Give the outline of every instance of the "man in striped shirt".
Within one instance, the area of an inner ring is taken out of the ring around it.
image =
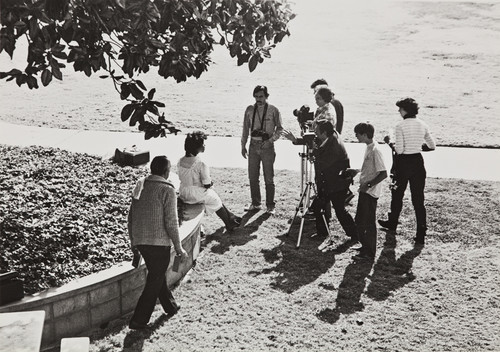
[[[423,121],[416,117],[419,107],[415,100],[411,98],[405,98],[396,103],[403,120],[395,126],[395,140],[394,149],[396,153],[394,160],[394,175],[396,182],[396,187],[392,190],[391,211],[388,215],[388,220],[378,220],[379,224],[386,229],[395,231],[397,227],[399,216],[401,212],[403,199],[406,188],[409,182],[410,187],[412,202],[415,211],[417,223],[417,227],[415,241],[416,244],[424,244],[427,229],[426,220],[426,211],[424,203],[424,192],[426,175],[426,171],[421,153],[421,151],[428,151],[436,149],[435,142],[429,131],[428,127]]]

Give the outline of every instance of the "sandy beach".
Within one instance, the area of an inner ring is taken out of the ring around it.
[[[358,122],[370,120],[376,127],[379,141],[400,119],[394,104],[400,97],[412,96],[421,104],[420,116],[430,125],[439,145],[500,147],[500,105],[498,88],[500,84],[500,4],[496,2],[406,2],[402,1],[360,2],[314,0],[297,2],[293,7],[298,16],[290,23],[291,35],[272,51],[272,57],[250,74],[246,66],[239,67],[223,47],[216,48],[211,67],[199,80],[193,79],[180,84],[159,78],[154,71],[139,77],[150,88],[157,87],[156,98],[166,103],[165,114],[186,133],[194,129],[205,129],[210,135],[227,136],[241,136],[241,121],[244,108],[253,102],[252,89],[257,84],[267,84],[271,95],[269,101],[280,109],[285,127],[298,132],[298,125],[291,111],[303,104],[315,106],[309,85],[314,79],[322,77],[328,80],[346,110],[344,140],[354,141],[353,127]],[[95,130],[132,131],[136,129],[120,121],[119,114],[124,103],[113,89],[111,81],[99,79],[97,74],[89,78],[80,73],[75,74],[70,66],[64,72],[64,80],[52,82],[50,86],[31,91],[25,86],[19,88],[12,82],[0,81],[0,120],[27,125]],[[0,58],[1,71],[24,66],[21,48],[12,62],[4,52]]]

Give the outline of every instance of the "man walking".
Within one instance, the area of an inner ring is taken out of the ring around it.
[[[248,159],[248,172],[250,185],[251,197],[252,203],[245,209],[249,211],[261,210],[261,197],[259,180],[260,174],[260,166],[262,163],[265,184],[267,213],[274,214],[275,210],[275,205],[274,164],[276,153],[275,154],[274,142],[279,139],[283,129],[279,110],[274,106],[267,103],[269,94],[266,86],[259,85],[254,88],[253,95],[255,99],[255,104],[247,107],[244,114],[242,138],[241,143],[242,147],[241,152],[243,157]],[[249,150],[246,149],[246,144],[250,134],[250,139]]]
[[[421,151],[428,151],[436,149],[435,142],[429,131],[428,127],[423,121],[416,117],[419,109],[417,102],[411,98],[406,98],[396,102],[403,121],[397,124],[395,130],[395,143],[394,172],[396,183],[396,187],[392,190],[391,211],[388,215],[388,220],[378,220],[379,224],[386,229],[395,231],[397,227],[399,218],[402,208],[403,197],[408,184],[410,184],[411,197],[416,216],[417,226],[415,243],[422,245],[425,243],[425,239],[427,227],[426,222],[426,211],[424,203],[424,192],[426,176],[426,171]]]
[[[141,189],[135,191],[128,217],[128,229],[132,247],[140,252],[145,261],[148,272],[146,282],[142,293],[138,301],[133,315],[129,324],[130,329],[146,329],[157,300],[159,300],[166,314],[173,315],[178,311],[179,307],[167,285],[165,276],[170,260],[171,245],[173,245],[177,254],[181,256],[181,260],[186,259],[187,255],[181,244],[179,234],[177,210],[177,197],[173,185],[167,182],[171,165],[166,156],[156,156],[151,163],[151,175],[146,178]]]

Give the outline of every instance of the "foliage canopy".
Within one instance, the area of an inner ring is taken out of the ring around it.
[[[23,69],[13,69],[7,72],[0,72],[0,78],[15,82],[20,86],[25,84],[31,89],[39,87],[38,80],[46,87],[54,79],[63,80],[62,69],[71,63],[74,70],[84,72],[88,77],[102,69],[108,73],[100,78],[111,78],[122,100],[128,101],[121,111],[121,119],[145,132],[145,138],[164,136],[169,132],[179,131],[159,110],[165,104],[154,100],[155,89],[148,90],[136,76],[147,72],[153,67],[158,69],[158,74],[165,78],[171,77],[179,83],[190,77],[199,78],[208,68],[211,61],[210,57],[215,45],[224,45],[239,66],[247,63],[251,72],[270,55],[270,50],[289,33],[287,24],[295,16],[286,0],[46,0],[1,0],[0,53],[5,51],[12,59],[18,40],[25,37],[28,43],[27,66]]]

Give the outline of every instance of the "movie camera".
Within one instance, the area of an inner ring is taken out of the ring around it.
[[[301,138],[298,142],[298,144],[302,144],[307,146],[311,151],[314,147],[315,133],[311,128],[312,126],[312,122],[314,119],[314,112],[311,112],[308,105],[303,105],[298,109],[293,109],[293,115],[297,117],[301,131]]]

